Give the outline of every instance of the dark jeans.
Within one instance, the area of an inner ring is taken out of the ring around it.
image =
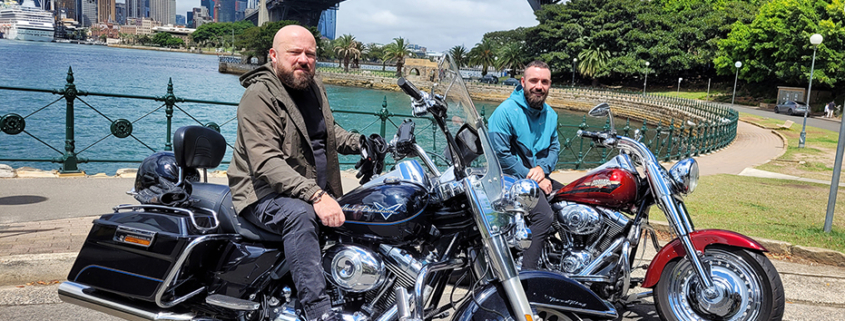
[[[289,264],[295,286],[298,292],[298,297],[305,311],[307,320],[318,320],[332,308],[325,290],[326,286],[321,261],[321,254],[318,236],[319,232],[319,225],[317,217],[312,205],[297,199],[272,194],[245,208],[241,215],[258,226],[268,231],[282,235],[284,240],[284,255]]]
[[[538,269],[539,261],[545,243],[551,231],[551,226],[555,219],[554,214],[545,194],[541,192],[541,196],[536,206],[530,213],[528,218],[530,222],[529,227],[532,233],[532,241],[530,247],[524,252],[522,264],[524,270],[534,270]],[[564,186],[564,185],[552,179],[552,194]]]

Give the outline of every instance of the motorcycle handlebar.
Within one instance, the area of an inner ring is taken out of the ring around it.
[[[419,91],[411,82],[407,80],[403,77],[402,77],[397,80],[397,84],[407,95],[411,96],[414,100],[418,101],[422,100],[423,96],[422,92]]]
[[[592,139],[597,142],[601,146],[608,147],[612,147],[616,145],[617,141],[616,137],[613,133],[606,131],[598,132],[592,131],[578,130],[576,133],[578,136]]]

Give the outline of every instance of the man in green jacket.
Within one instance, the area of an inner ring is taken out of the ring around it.
[[[335,198],[343,194],[337,153],[351,154],[360,153],[362,135],[348,132],[335,124],[324,88],[319,78],[315,78],[316,43],[312,34],[302,26],[290,25],[279,30],[269,51],[270,62],[240,77],[241,84],[247,88],[240,102],[237,113],[238,123],[237,138],[228,175],[235,209],[239,214],[260,227],[283,236],[285,257],[291,264],[291,271],[307,320],[339,320],[339,316],[331,311],[330,301],[326,294],[318,236],[320,223],[331,228],[344,224],[345,216]]]

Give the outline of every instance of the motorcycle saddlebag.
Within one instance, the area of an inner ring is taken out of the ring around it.
[[[146,301],[155,301],[156,294],[162,286],[168,287],[164,299],[183,296],[200,287],[196,282],[195,271],[211,271],[216,263],[216,255],[203,255],[207,253],[218,253],[225,244],[226,239],[217,237],[198,240],[211,230],[198,230],[194,222],[212,222],[212,217],[197,215],[193,218],[165,210],[150,210],[138,205],[131,211],[104,215],[96,220],[68,276],[68,280],[90,286],[96,289]],[[170,284],[163,284],[167,276],[174,269],[180,269]],[[179,266],[175,265],[182,255],[187,256]],[[190,250],[186,252],[192,242],[198,243],[190,246]]]

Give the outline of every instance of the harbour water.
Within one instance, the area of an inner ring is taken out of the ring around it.
[[[0,40],[0,86],[7,86],[49,89],[62,89],[67,82],[68,67],[72,67],[74,83],[79,91],[148,96],[165,96],[168,82],[172,80],[176,97],[237,103],[244,91],[237,76],[217,73],[217,56],[56,43],[41,43]],[[153,152],[164,150],[166,119],[162,101],[82,96],[75,103],[75,151],[82,157],[94,160],[139,160]],[[65,101],[55,94],[0,90],[0,117],[13,112],[26,118],[25,132],[17,135],[0,134],[0,159],[35,159],[60,157],[65,149]],[[358,88],[326,86],[332,109],[377,112],[385,99],[392,113],[409,114],[408,99],[403,93]],[[231,145],[236,131],[236,106],[190,103],[177,103],[173,116],[173,129],[186,125],[216,123]],[[335,113],[336,121],[346,129],[367,133],[378,132],[380,124],[375,117],[340,113]],[[137,163],[93,162],[78,165],[89,174],[101,172],[113,175],[117,169],[137,167]],[[134,123],[132,136],[122,139],[110,136],[109,125],[115,119],[126,119]],[[48,170],[59,168],[59,164],[46,162],[2,161],[15,168],[26,166]],[[418,122],[417,135],[422,144],[430,141],[432,132],[427,121]],[[560,112],[560,122],[570,124],[580,124],[582,114]],[[488,117],[499,102],[476,102],[478,109],[484,108]],[[387,137],[394,135],[395,127],[388,122]],[[398,125],[402,118],[396,117],[390,120]],[[231,146],[224,160],[231,158]],[[353,163],[355,156],[344,160]]]

